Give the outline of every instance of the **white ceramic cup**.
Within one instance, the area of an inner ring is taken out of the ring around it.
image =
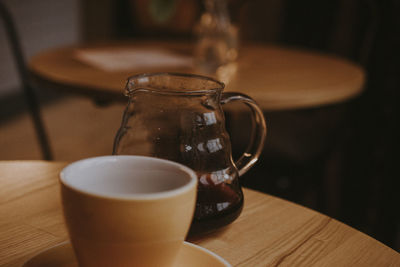
[[[178,254],[189,229],[195,208],[197,185],[197,177],[194,171],[180,164],[168,160],[139,156],[105,156],[86,159],[73,163],[64,168],[60,174],[61,190],[64,215],[72,245],[80,266],[172,266],[175,258]]]

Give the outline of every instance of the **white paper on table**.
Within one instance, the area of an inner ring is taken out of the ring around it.
[[[147,49],[125,48],[116,50],[108,49],[80,49],[75,51],[75,58],[82,62],[105,71],[112,72],[125,71],[134,69],[145,68],[176,67],[190,67],[193,63],[192,57],[180,55],[169,51],[157,49]]]

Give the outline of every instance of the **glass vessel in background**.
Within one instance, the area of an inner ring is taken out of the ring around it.
[[[195,27],[195,34],[197,38],[197,42],[195,48],[195,63],[198,70],[205,74],[215,75],[221,81],[228,82],[231,76],[236,72],[237,66],[236,62],[238,55],[238,29],[231,22],[228,10],[228,0],[204,0],[205,10],[201,17],[199,22]]]
[[[113,154],[144,155],[172,160],[184,164],[197,172],[199,180],[197,202],[193,221],[190,232],[192,235],[207,232],[228,224],[237,218],[242,210],[243,202],[243,196],[239,181],[239,176],[245,173],[257,160],[262,150],[266,134],[266,128],[263,113],[252,99],[242,94],[230,92],[223,93],[224,84],[216,80],[198,75],[166,73],[154,73],[134,76],[129,78],[126,88],[126,93],[129,98],[128,104],[123,115],[123,120],[114,142]],[[236,163],[232,160],[230,139],[225,127],[224,114],[221,105],[233,101],[241,101],[251,108],[254,119],[253,133],[247,149],[241,158]]]

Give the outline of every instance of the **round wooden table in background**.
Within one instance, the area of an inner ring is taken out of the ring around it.
[[[400,266],[400,254],[370,237],[344,224],[322,214],[287,201],[265,194],[250,190],[244,188],[245,203],[243,211],[239,218],[226,228],[211,234],[194,239],[189,241],[208,249],[220,255],[234,266],[351,266]],[[39,252],[69,239],[67,234],[63,219],[58,180],[59,171],[67,164],[62,162],[28,161],[2,161],[0,167],[0,266],[19,266]]]
[[[264,152],[250,179],[245,179],[247,186],[275,194],[283,194],[279,186],[281,176],[289,177],[289,186],[284,189],[286,194],[300,202],[303,197],[297,195],[314,190],[312,202],[329,208],[325,211],[335,217],[339,206],[337,198],[340,194],[341,177],[325,177],[319,169],[324,169],[327,161],[333,154],[331,144],[336,144],[336,136],[331,136],[337,129],[345,116],[335,110],[323,110],[323,107],[346,102],[362,93],[365,77],[363,69],[354,63],[338,57],[297,48],[263,44],[241,44],[236,72],[227,83],[225,91],[234,91],[246,94],[253,98],[264,111],[270,128]],[[60,90],[90,97],[99,103],[114,101],[128,102],[123,93],[127,78],[132,75],[145,72],[164,72],[168,71],[192,73],[197,73],[196,69],[186,66],[178,67],[140,67],[119,71],[106,71],[83,62],[77,58],[76,51],[107,51],[111,53],[128,50],[139,51],[146,49],[157,51],[168,51],[173,54],[193,57],[194,43],[158,41],[127,41],[102,44],[84,44],[58,48],[42,52],[31,58],[29,65],[32,77],[38,86],[55,91]],[[227,115],[227,121],[233,149],[241,154],[248,142],[251,126],[247,112],[242,112],[240,105],[225,105],[224,109]],[[301,170],[318,174],[314,177],[302,181],[300,187],[294,182],[304,178]],[[281,164],[270,164],[270,159],[274,159]],[[296,169],[289,176],[285,171]],[[263,174],[268,172],[269,177],[267,182]],[[316,201],[318,195],[324,196]],[[318,158],[317,163],[311,161]],[[313,113],[307,112],[312,109]]]
[[[321,106],[341,102],[359,95],[362,91],[365,79],[364,73],[361,67],[346,60],[330,55],[291,48],[284,48],[270,45],[252,44],[243,44],[240,48],[236,74],[231,78],[226,87],[226,91],[237,91],[253,97],[264,110],[283,110]],[[193,44],[185,43],[152,41],[146,42],[132,41],[123,43],[81,45],[59,48],[39,53],[30,60],[29,67],[33,78],[39,86],[54,89],[62,89],[100,99],[109,100],[126,100],[123,95],[123,91],[127,77],[138,73],[154,71],[172,71],[198,73],[193,67],[170,68],[165,67],[155,68],[137,68],[115,72],[105,71],[77,60],[75,52],[80,49],[92,50],[99,49],[110,51],[119,51],[125,49],[137,49],[150,48],[166,50],[192,57]]]

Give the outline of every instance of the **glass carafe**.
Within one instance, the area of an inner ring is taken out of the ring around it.
[[[144,155],[167,159],[184,164],[196,171],[199,179],[196,209],[190,233],[192,234],[208,232],[228,224],[237,218],[242,210],[243,202],[243,196],[239,181],[239,176],[244,174],[257,160],[262,150],[266,134],[266,127],[262,111],[252,99],[245,95],[239,93],[223,92],[224,84],[211,78],[197,75],[169,73],[152,73],[129,77],[126,88],[126,93],[129,98],[120,128],[114,140],[113,154],[119,154]],[[251,108],[254,119],[252,139],[243,155],[235,163],[232,158],[230,138],[226,131],[224,115],[221,105],[232,101],[241,101]]]

